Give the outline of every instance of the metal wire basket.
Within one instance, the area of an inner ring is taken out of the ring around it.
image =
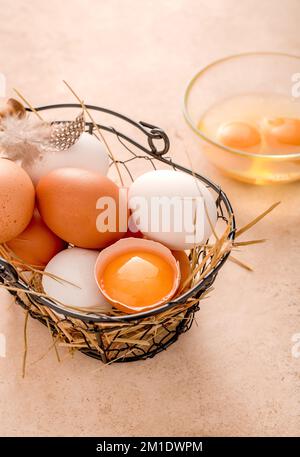
[[[158,308],[142,313],[126,315],[83,314],[75,311],[63,310],[53,301],[30,292],[41,291],[41,276],[37,275],[29,282],[21,278],[16,268],[6,258],[0,258],[0,282],[11,288],[10,292],[14,295],[17,303],[22,306],[31,317],[38,320],[49,327],[56,341],[61,342],[72,350],[78,350],[87,355],[106,362],[127,362],[153,357],[176,341],[180,335],[191,328],[201,298],[213,284],[220,269],[227,260],[229,252],[225,252],[209,273],[180,296]],[[131,134],[124,133],[116,127],[97,123],[99,129],[110,133],[123,147],[123,156],[116,159],[130,180],[134,179],[133,162],[143,160],[146,165],[155,168],[165,166],[193,175],[208,187],[214,195],[218,214],[218,220],[230,226],[228,233],[228,240],[233,242],[235,234],[235,219],[231,205],[225,193],[215,184],[205,177],[195,173],[181,165],[172,161],[167,155],[170,145],[168,135],[161,129],[145,122],[137,122],[119,113],[93,105],[86,105],[88,110],[110,117],[138,130],[144,139],[144,143]],[[57,110],[81,108],[79,104],[57,104],[35,108],[38,111]],[[205,247],[197,251],[197,263],[205,258]],[[93,122],[86,122],[86,131],[91,134],[95,133]]]

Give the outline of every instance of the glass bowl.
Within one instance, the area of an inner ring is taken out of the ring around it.
[[[235,96],[247,94],[270,94],[283,95],[292,99],[293,103],[297,103],[300,111],[300,57],[281,53],[261,52],[263,53],[247,53],[231,56],[214,62],[197,73],[188,84],[184,98],[184,114],[186,121],[201,140],[201,149],[211,162],[226,174],[241,181],[258,184],[264,184],[295,181],[300,179],[300,149],[292,153],[255,153],[232,149],[218,143],[204,134],[198,126],[199,122],[210,108],[222,101]]]

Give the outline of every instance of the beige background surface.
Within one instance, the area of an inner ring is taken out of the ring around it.
[[[171,137],[173,157],[184,163],[183,147],[190,151],[196,170],[219,182],[232,200],[239,224],[243,224],[277,200],[283,201],[281,207],[251,231],[251,238],[269,237],[267,245],[245,249],[240,258],[255,266],[255,273],[249,273],[228,262],[220,274],[211,297],[203,303],[196,325],[166,352],[149,361],[106,367],[80,354],[66,359],[59,365],[52,351],[47,353],[51,341],[46,329],[38,322],[30,321],[28,371],[24,381],[21,377],[24,313],[1,291],[0,330],[7,338],[7,357],[0,360],[0,435],[98,435],[129,436],[148,435],[300,435],[300,360],[291,356],[292,335],[300,332],[299,293],[299,184],[263,188],[239,184],[223,177],[204,160],[195,137],[185,124],[181,111],[182,96],[186,82],[199,68],[216,58],[237,52],[251,50],[276,50],[299,53],[300,41],[299,29],[300,5],[299,0],[246,0],[124,0],[10,1],[0,0],[0,69],[7,77],[8,87],[17,86],[35,104],[72,100],[60,81],[65,77],[89,101],[127,113],[137,120],[147,120],[163,127]]]

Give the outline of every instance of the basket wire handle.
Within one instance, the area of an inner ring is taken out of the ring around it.
[[[146,135],[148,143],[150,149],[141,144],[125,134],[112,127],[106,125],[96,124],[102,130],[115,134],[144,152],[154,157],[161,157],[169,151],[170,143],[168,136],[161,128],[143,121],[137,122],[126,116],[117,112],[104,108],[93,105],[85,104],[86,109],[102,112],[117,117],[136,127]],[[45,110],[61,108],[81,108],[81,104],[71,103],[69,104],[59,104],[37,107],[33,110],[37,112]],[[91,122],[85,122],[91,134],[94,126]],[[154,143],[158,141],[163,141],[163,145],[159,148]],[[26,108],[27,111],[32,112],[32,108]]]

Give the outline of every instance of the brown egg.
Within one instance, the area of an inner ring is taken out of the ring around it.
[[[30,178],[22,168],[10,160],[4,159],[0,159],[0,244],[11,240],[23,232],[31,220],[33,213],[35,201],[35,194],[34,187]]]
[[[21,118],[25,117],[26,111],[24,107],[20,102],[13,98],[3,98],[1,99],[0,100],[0,119],[5,117],[12,116],[22,119]]]
[[[189,277],[191,273],[191,268],[189,259],[185,251],[172,251],[172,253],[175,258],[179,263],[181,275],[180,284],[179,283],[178,293],[183,292],[183,291],[188,289],[188,284],[186,284],[183,290],[183,287],[186,281]]]
[[[39,267],[45,267],[48,263],[55,255],[66,247],[66,243],[54,234],[44,223],[37,209],[36,208],[30,223],[22,233],[12,240],[7,243],[6,244],[17,257],[29,265]]]
[[[119,223],[119,188],[111,180],[97,172],[73,168],[61,168],[53,171],[40,179],[37,188],[37,196],[38,208],[44,221],[51,230],[62,239],[79,247],[97,249],[105,247],[124,236],[127,229],[127,214],[125,208],[125,221],[123,220],[124,227],[120,232]],[[109,199],[109,206],[99,206],[99,200],[102,196]],[[109,208],[109,215],[106,209]]]

